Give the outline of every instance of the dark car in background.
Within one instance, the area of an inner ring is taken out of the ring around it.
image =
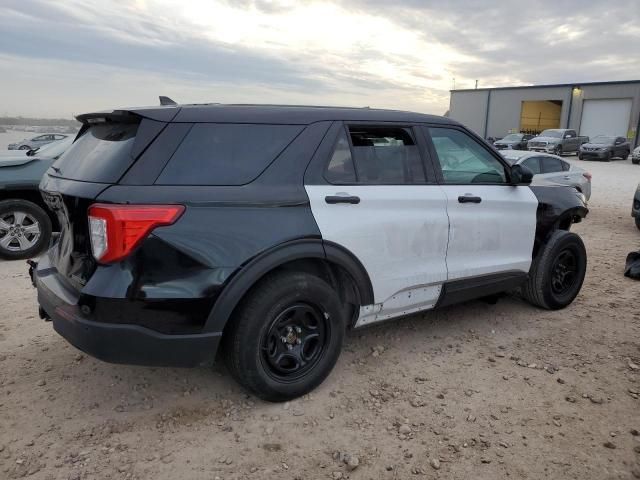
[[[625,159],[629,156],[631,149],[630,143],[625,137],[604,135],[594,136],[588,143],[582,144],[578,155],[580,160],[589,159],[594,159],[608,161],[615,157]]]
[[[51,166],[73,143],[74,136],[67,136],[64,140],[48,144],[25,153],[16,151],[14,156],[0,156],[0,258],[10,260],[25,259],[35,256],[48,246],[53,226],[57,225],[56,215],[48,210],[38,190],[38,186],[43,175]]]
[[[493,144],[496,149],[501,150],[511,149],[514,150],[526,150],[528,141],[535,136],[530,134],[516,133],[512,133],[499,140],[495,141]]]

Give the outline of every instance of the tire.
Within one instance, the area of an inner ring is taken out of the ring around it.
[[[243,386],[264,400],[276,402],[296,398],[314,389],[326,378],[333,368],[339,356],[346,328],[345,315],[338,296],[329,285],[317,277],[305,273],[293,272],[281,272],[268,275],[250,290],[231,320],[230,330],[224,334],[223,351],[227,365],[233,377]]]
[[[29,201],[18,199],[0,201],[0,258],[10,260],[27,259],[38,255],[48,246],[51,236],[52,226],[50,218],[44,210],[36,204]],[[21,228],[16,231],[17,226]]]
[[[561,156],[563,154],[563,150],[561,145],[558,145],[554,150],[554,154],[558,156]]]
[[[636,164],[640,164],[640,158],[638,159],[632,159],[632,163],[638,165]]]
[[[550,310],[562,309],[571,304],[580,291],[586,273],[587,257],[584,245],[580,237],[574,233],[562,230],[554,231],[547,241],[541,248],[531,267],[528,281],[522,288],[523,297],[530,303],[539,307]]]
[[[621,158],[622,160],[626,160],[629,156],[630,155],[630,151],[627,151],[622,153]]]
[[[610,162],[613,156],[612,152],[607,152],[606,156],[604,157],[604,161],[606,162]]]
[[[583,155],[579,154],[578,157],[579,160],[584,160],[584,159]]]
[[[640,217],[635,217],[635,223],[636,227],[640,230]]]

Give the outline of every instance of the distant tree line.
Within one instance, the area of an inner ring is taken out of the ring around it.
[[[81,124],[74,119],[57,119],[41,118],[19,117],[0,117],[0,125],[14,125],[37,126],[64,126],[78,128]]]

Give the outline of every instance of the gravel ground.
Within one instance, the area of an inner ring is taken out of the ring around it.
[[[561,312],[544,312],[509,296],[496,305],[474,302],[351,333],[335,370],[324,384],[307,397],[285,404],[267,404],[248,395],[231,380],[224,368],[181,370],[110,365],[85,356],[65,342],[37,317],[35,293],[28,281],[25,262],[0,263],[0,280],[6,295],[0,315],[0,478],[48,479],[122,479],[341,478],[364,479],[437,478],[465,479],[538,478],[615,479],[640,477],[640,312],[637,307],[640,283],[622,277],[625,254],[640,246],[640,236],[629,215],[632,194],[640,177],[640,168],[627,161],[588,163],[570,159],[591,170],[594,176],[590,216],[574,229],[584,237],[590,258],[585,287],[573,305]]]

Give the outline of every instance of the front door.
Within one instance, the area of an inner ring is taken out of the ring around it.
[[[375,304],[363,308],[357,326],[433,307],[438,300],[442,284],[448,278],[445,261],[448,237],[448,219],[446,211],[446,199],[442,188],[426,176],[421,150],[417,144],[415,127],[387,125],[341,125],[333,140],[335,145],[325,163],[322,179],[305,183],[313,214],[325,241],[336,243],[353,254],[366,269],[373,287]]]
[[[430,137],[436,164],[441,173],[440,180],[447,199],[447,210],[450,222],[449,240],[446,259],[449,281],[513,271],[528,272],[531,264],[536,224],[537,199],[529,187],[510,185],[506,162],[501,160],[483,144],[462,128],[452,127],[431,127],[425,129],[425,134]]]

